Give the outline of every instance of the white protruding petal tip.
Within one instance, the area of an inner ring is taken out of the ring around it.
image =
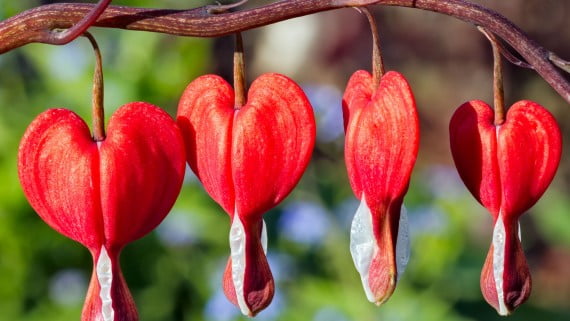
[[[265,255],[266,253],[267,255],[268,240],[267,229],[265,221],[262,218],[262,227],[261,240],[261,244]]]
[[[252,313],[246,303],[244,295],[244,283],[246,260],[245,248],[246,246],[246,236],[243,224],[236,211],[233,219],[229,234],[230,248],[232,264],[231,263],[232,271],[232,281],[235,289],[237,301],[241,311],[241,313],[249,317]]]
[[[114,321],[114,312],[112,303],[111,289],[113,277],[112,268],[112,262],[105,248],[102,246],[99,257],[97,261],[96,270],[96,274],[100,287],[100,291],[99,295],[101,299],[102,303],[101,311],[103,319],[103,321]]]
[[[400,216],[398,232],[396,246],[396,258],[397,278],[398,282],[405,271],[409,261],[411,249],[410,241],[408,217],[406,208],[402,205]]]
[[[501,213],[500,212],[494,228],[492,240],[493,248],[493,275],[495,283],[498,303],[499,305],[499,309],[498,313],[503,316],[507,316],[510,312],[507,308],[505,302],[503,285],[504,281],[503,274],[504,274],[506,235],[505,227]]]
[[[365,293],[367,298],[370,302],[375,303],[376,301],[369,284],[369,271],[372,260],[376,252],[378,251],[372,227],[372,215],[370,210],[366,203],[365,196],[363,193],[361,202],[356,212],[352,222],[350,234],[350,251],[356,268],[360,275]]]

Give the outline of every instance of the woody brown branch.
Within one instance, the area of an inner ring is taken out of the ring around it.
[[[552,54],[532,40],[519,28],[500,14],[479,5],[460,0],[284,0],[256,8],[221,14],[211,14],[210,6],[187,10],[151,9],[114,6],[109,6],[94,26],[156,32],[180,36],[217,37],[251,29],[300,16],[352,6],[383,5],[409,7],[432,11],[451,16],[461,20],[482,26],[511,45],[566,101],[570,104],[570,84],[548,58]],[[0,54],[27,44],[36,42],[48,43],[54,30],[69,28],[79,21],[93,8],[94,4],[69,4],[64,3],[41,6],[21,13],[0,23]]]

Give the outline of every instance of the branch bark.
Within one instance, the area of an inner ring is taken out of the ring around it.
[[[570,104],[570,84],[559,71],[550,59],[554,54],[540,46],[526,35],[522,30],[500,14],[479,5],[460,0],[284,0],[256,8],[228,13],[214,13],[212,9],[217,6],[209,6],[188,10],[151,9],[115,6],[110,6],[96,22],[94,26],[156,32],[180,36],[214,37],[226,35],[313,13],[353,6],[382,5],[416,8],[441,13],[473,24],[482,26],[511,45],[566,101]],[[75,4],[63,3],[42,6],[25,11],[11,18],[0,22],[0,54],[30,43],[49,43],[57,29],[69,28],[78,22],[93,9],[94,4]]]

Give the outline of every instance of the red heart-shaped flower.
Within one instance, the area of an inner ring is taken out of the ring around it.
[[[509,108],[505,122],[498,126],[494,125],[494,113],[491,107],[482,101],[471,101],[460,106],[451,119],[450,130],[451,149],[458,172],[465,184],[478,201],[492,214],[495,222],[493,241],[482,272],[481,281],[482,291],[487,301],[503,315],[508,314],[528,298],[531,288],[531,279],[519,238],[518,219],[522,214],[536,203],[553,179],[561,157],[561,134],[555,119],[545,108],[531,101],[519,101]]]
[[[254,81],[249,89],[247,104],[239,109],[234,109],[234,93],[232,87],[223,79],[214,75],[202,76],[190,83],[180,101],[177,119],[184,136],[189,164],[213,199],[220,204],[233,220],[230,234],[231,258],[224,277],[224,290],[229,299],[247,315],[254,315],[268,305],[273,297],[274,287],[272,276],[264,254],[262,237],[263,231],[262,214],[276,205],[286,197],[297,183],[309,162],[315,139],[315,122],[311,107],[301,88],[288,78],[278,74],[264,74]]]
[[[365,71],[356,71],[350,79],[343,98],[343,109],[346,133],[345,146],[345,159],[350,183],[354,194],[362,201],[351,226],[351,251],[355,265],[360,274],[367,297],[372,302],[380,304],[387,300],[394,291],[398,272],[396,266],[396,246],[403,199],[407,191],[412,170],[416,160],[419,146],[419,122],[413,95],[408,83],[402,75],[392,71],[387,73],[382,77],[377,87],[371,74]]]
[[[136,308],[124,281],[117,262],[120,251],[128,243],[142,237],[158,225],[170,210],[180,191],[185,169],[185,155],[183,141],[177,126],[170,116],[159,108],[147,103],[138,102],[124,105],[110,119],[107,138],[100,142],[94,141],[86,124],[77,114],[65,109],[51,109],[39,115],[28,128],[20,144],[18,166],[20,179],[24,192],[30,203],[44,221],[60,233],[83,244],[91,251],[96,266],[84,308],[82,320],[114,320],[112,315],[121,320],[137,320]],[[102,302],[104,296],[108,301]]]

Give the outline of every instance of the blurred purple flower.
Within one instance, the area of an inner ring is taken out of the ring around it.
[[[322,241],[328,232],[330,225],[329,213],[320,205],[313,202],[302,201],[291,203],[285,207],[278,223],[281,234],[286,238],[297,243],[312,245],[316,244]]]
[[[206,304],[204,311],[207,320],[212,321],[230,321],[235,319],[240,313],[239,309],[235,307],[232,303],[230,303],[222,291],[218,289]]]
[[[317,130],[317,140],[324,143],[331,142],[340,137],[343,133],[342,104],[341,106],[342,97],[341,92],[336,88],[332,86],[322,85],[308,85],[303,87],[304,90],[316,114]]]
[[[437,165],[427,168],[422,174],[430,190],[436,198],[454,199],[459,197],[467,191],[456,170],[454,167],[442,165]]]
[[[289,280],[296,271],[295,270],[294,259],[289,255],[282,253],[275,252],[270,249],[267,255],[268,262],[272,271],[272,274],[276,283],[283,281]]]
[[[342,312],[337,309],[333,307],[324,307],[316,312],[313,318],[313,321],[348,321],[347,317]]]
[[[408,214],[410,230],[410,235],[417,235],[422,233],[427,234],[439,234],[443,232],[448,223],[447,217],[438,206],[423,206],[407,210]]]
[[[75,269],[66,269],[59,272],[51,278],[49,288],[49,295],[51,299],[61,305],[70,306],[80,305],[83,301],[87,286],[88,281],[85,275],[82,271]]]
[[[352,221],[360,203],[360,201],[354,197],[349,197],[344,200],[338,205],[334,208],[334,212],[341,225],[342,229],[349,232],[352,222]]]
[[[191,214],[181,211],[173,210],[158,227],[156,231],[159,239],[166,245],[173,246],[184,246],[190,244],[196,240],[197,236],[197,230],[195,222],[191,218]]]

